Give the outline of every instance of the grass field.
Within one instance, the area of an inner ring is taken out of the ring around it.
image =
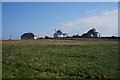
[[[97,78],[117,78],[118,76],[118,44],[117,40],[94,39],[90,39],[72,40],[53,40],[51,39],[47,40],[44,39],[40,40],[4,40],[2,43],[2,69],[3,70],[2,75],[3,78]]]

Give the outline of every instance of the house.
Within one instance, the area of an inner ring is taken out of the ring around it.
[[[54,35],[54,38],[60,38],[68,36],[66,35],[68,34],[64,33],[59,29],[56,31],[55,32],[53,35]]]
[[[82,37],[91,37],[100,38],[100,32],[94,28],[90,29],[87,33],[82,34]]]
[[[30,33],[24,33],[21,37],[21,39],[37,39],[37,38],[34,34],[29,32]]]

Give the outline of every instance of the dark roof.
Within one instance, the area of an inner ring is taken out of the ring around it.
[[[94,28],[92,28],[92,29],[87,32],[88,33],[90,33],[93,32],[91,33],[95,32],[93,33],[98,32],[96,33],[100,32]]]
[[[57,30],[54,34],[54,35],[59,34],[59,35],[63,34],[61,30]]]
[[[83,33],[82,35],[83,37],[87,37],[87,33]]]
[[[34,34],[29,32],[30,33],[25,33],[20,37],[35,37],[35,35]]]
[[[62,34],[62,31],[60,30],[57,31],[58,34]]]

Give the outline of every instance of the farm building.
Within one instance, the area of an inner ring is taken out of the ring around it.
[[[35,35],[34,34],[29,32],[30,33],[24,33],[21,37],[21,39],[37,39]]]
[[[91,37],[100,38],[100,32],[97,30],[93,28],[91,29],[86,33],[82,34],[82,37]]]
[[[59,29],[56,31],[55,32],[53,35],[54,35],[54,38],[60,38],[68,36],[66,35],[68,34],[64,33]]]

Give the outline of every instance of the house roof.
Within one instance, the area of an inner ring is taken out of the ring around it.
[[[20,37],[35,37],[35,35],[34,34],[29,32],[30,33],[25,33]]]
[[[59,30],[55,33],[62,34],[62,32],[63,31]]]
[[[54,35],[59,34],[59,35],[63,34],[61,30],[57,30],[54,34]]]
[[[88,33],[91,32],[96,32],[100,33],[97,29],[93,28],[89,30]]]

